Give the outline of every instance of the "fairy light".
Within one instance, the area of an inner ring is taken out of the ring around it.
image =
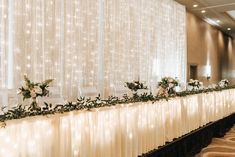
[[[20,71],[21,69],[21,67],[20,66],[16,66],[16,70]]]
[[[36,78],[41,77],[53,76],[57,81],[55,85],[59,82],[67,79],[67,72],[73,79],[69,86],[62,85],[65,93],[72,93],[70,89],[72,85],[77,87],[90,86],[97,87],[97,83],[104,78],[107,83],[101,88],[108,88],[111,86],[120,86],[123,82],[133,80],[138,78],[149,81],[152,77],[152,72],[144,70],[152,66],[146,63],[145,58],[156,58],[155,51],[160,57],[163,54],[169,54],[170,50],[175,49],[174,45],[170,44],[165,47],[156,47],[156,43],[160,43],[168,40],[172,43],[176,39],[180,39],[180,43],[185,43],[182,34],[183,27],[180,26],[172,29],[181,29],[173,31],[182,35],[175,34],[175,39],[171,39],[171,36],[168,32],[163,41],[158,41],[160,32],[166,29],[170,29],[172,25],[165,22],[165,20],[159,17],[157,9],[158,5],[150,1],[142,7],[139,7],[143,2],[132,4],[123,1],[117,2],[120,12],[117,16],[117,11],[112,1],[108,1],[106,5],[102,4],[102,0],[95,3],[88,2],[82,5],[80,0],[64,1],[66,5],[59,1],[51,0],[47,1],[36,0],[35,3],[29,2],[21,4],[15,0],[15,15],[24,18],[25,22],[21,27],[21,22],[16,18],[15,24],[18,31],[25,27],[25,32],[14,32],[14,36],[25,36],[24,40],[17,41],[13,44],[19,49],[13,49],[18,63],[21,58],[26,58],[26,62],[12,67],[17,70],[16,75],[19,76],[23,73],[28,73],[32,76],[34,71],[38,71],[38,75],[32,77]],[[0,16],[1,22],[8,19],[7,9],[5,2],[0,2],[0,6],[2,11]],[[6,46],[9,42],[4,40],[0,32],[0,48]],[[156,16],[161,19],[165,28],[161,28],[161,24],[150,19]],[[182,48],[176,48],[177,55],[180,56],[180,51],[184,52],[184,44],[179,44]],[[184,14],[184,10],[180,7],[176,14],[180,16]],[[179,74],[184,72],[178,70],[169,72],[165,73]],[[7,26],[0,23],[0,31],[5,30]],[[130,8],[137,12],[131,18]],[[7,72],[1,69],[1,76],[6,76]],[[19,10],[18,6],[24,6],[25,10]],[[33,9],[31,8],[36,8],[36,13],[32,15]],[[181,19],[182,26],[185,19]],[[165,10],[171,7],[164,6]],[[106,66],[100,67],[102,63]],[[28,55],[32,56],[27,59]],[[164,13],[164,9],[160,12]],[[38,62],[34,62],[37,58]],[[2,80],[6,83],[8,81]],[[138,13],[138,9],[141,9]]]

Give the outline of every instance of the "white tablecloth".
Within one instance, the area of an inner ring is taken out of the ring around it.
[[[141,154],[165,144],[166,141],[171,141],[175,138],[179,137],[208,123],[208,122],[215,121],[231,114],[235,112],[235,89],[231,89],[218,92],[205,93],[179,98],[173,98],[168,101],[162,100],[154,103],[150,102],[127,104],[121,104],[114,107],[106,107],[89,111],[79,111],[48,116],[40,116],[32,117],[16,120],[7,121],[7,127],[0,129],[0,157],[136,157]]]

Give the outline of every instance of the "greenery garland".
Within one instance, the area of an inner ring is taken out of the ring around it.
[[[195,91],[185,91],[176,93],[176,95],[168,97],[159,97],[155,96],[151,93],[146,93],[139,95],[135,93],[131,96],[126,95],[126,94],[120,99],[121,98],[111,96],[104,100],[101,99],[100,95],[99,95],[93,100],[89,98],[82,97],[78,98],[76,102],[69,102],[64,105],[57,105],[53,108],[52,105],[45,102],[43,106],[36,110],[30,110],[28,109],[24,106],[20,105],[10,110],[9,110],[2,115],[0,115],[0,120],[4,125],[7,120],[19,119],[27,117],[42,115],[47,115],[67,112],[79,110],[90,110],[94,108],[96,108],[114,106],[118,104],[123,104],[139,102],[145,102],[150,101],[154,102],[159,100],[164,99],[168,100],[169,98],[176,97],[182,97],[190,95],[203,93],[207,93],[215,91],[220,91],[228,89],[234,89],[235,87],[235,86],[227,86],[229,87],[220,88],[222,87],[211,88]]]

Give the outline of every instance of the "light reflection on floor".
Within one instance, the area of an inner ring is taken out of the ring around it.
[[[194,157],[235,157],[235,126],[228,132],[227,132],[225,136],[221,138],[213,138],[212,143],[207,147],[201,150],[201,152]]]

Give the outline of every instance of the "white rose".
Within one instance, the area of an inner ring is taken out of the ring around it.
[[[34,89],[37,94],[42,94],[42,90],[39,86],[35,86]]]
[[[23,86],[24,89],[27,90],[29,89],[26,83],[24,83]]]
[[[36,93],[34,89],[30,91],[30,95],[33,99],[34,98],[36,97]]]
[[[224,82],[220,82],[220,87],[224,87],[225,83],[224,85]]]
[[[162,92],[164,91],[164,87],[163,89],[161,86],[157,88],[157,92],[163,93]]]
[[[174,81],[171,77],[169,80],[170,83]]]
[[[21,94],[23,92],[21,90],[17,90],[17,94]]]
[[[174,86],[174,84],[173,83],[169,83],[169,88],[173,88]]]

